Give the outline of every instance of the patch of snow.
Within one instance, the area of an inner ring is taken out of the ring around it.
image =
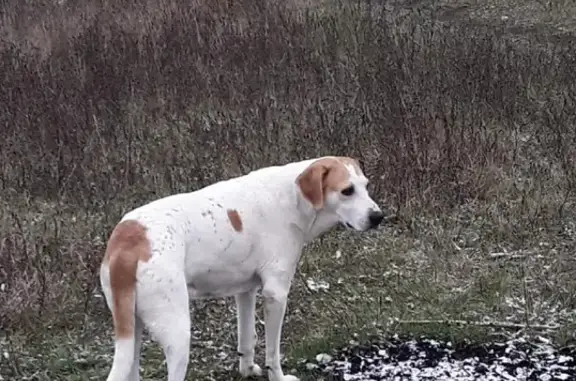
[[[316,355],[316,362],[321,364],[325,364],[331,361],[332,359],[332,357],[330,355],[323,353]]]
[[[576,379],[576,353],[560,353],[549,342],[534,344],[522,339],[510,340],[506,342],[478,345],[461,345],[453,346],[452,343],[425,339],[403,341],[396,336],[389,341],[376,341],[363,346],[356,341],[351,341],[349,346],[335,353],[332,357],[323,353],[316,356],[316,361],[320,370],[336,375],[336,379],[351,381],[395,380],[442,381],[530,381],[534,380],[551,381]]]
[[[323,281],[316,281],[312,279],[307,279],[306,282],[309,289],[313,291],[328,290],[330,286],[327,282]]]

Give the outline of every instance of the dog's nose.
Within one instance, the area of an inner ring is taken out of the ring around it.
[[[382,222],[384,218],[384,214],[380,211],[372,210],[369,214],[369,220],[371,228],[375,228],[376,227]]]

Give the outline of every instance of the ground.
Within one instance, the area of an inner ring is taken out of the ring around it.
[[[57,98],[67,111],[89,103],[95,114],[81,114],[73,122],[93,126],[94,134],[77,137],[59,129],[53,134],[64,149],[42,150],[50,142],[51,131],[38,135],[34,129],[52,122],[50,101],[21,117],[18,110],[35,102],[49,70],[28,86],[23,78],[2,95],[15,116],[1,121],[26,133],[3,135],[15,148],[3,147],[1,229],[6,232],[0,247],[0,302],[5,308],[0,327],[0,380],[69,380],[104,379],[110,367],[113,353],[110,316],[94,275],[111,226],[127,209],[153,197],[188,188],[183,178],[195,177],[195,187],[229,174],[210,170],[187,172],[203,161],[220,163],[210,149],[234,163],[236,173],[264,162],[323,151],[324,137],[334,135],[341,126],[366,125],[334,149],[362,154],[379,201],[398,213],[397,221],[366,235],[337,229],[307,247],[291,291],[284,329],[285,370],[308,380],[329,379],[305,364],[316,362],[316,356],[356,341],[361,343],[371,338],[426,337],[440,341],[483,343],[543,339],[559,348],[572,348],[576,338],[576,221],[571,164],[574,157],[572,122],[575,89],[570,80],[570,55],[556,55],[556,50],[574,51],[567,41],[576,29],[576,6],[570,1],[390,1],[384,8],[372,3],[373,23],[390,21],[390,30],[375,29],[363,35],[364,22],[348,23],[359,14],[342,12],[337,1],[297,1],[295,17],[269,15],[301,40],[283,35],[283,52],[272,51],[264,79],[255,71],[227,67],[244,49],[259,57],[251,48],[265,43],[250,34],[251,26],[274,36],[267,19],[252,23],[242,11],[201,21],[221,33],[209,54],[221,58],[218,75],[207,70],[191,82],[211,81],[211,92],[191,110],[170,109],[169,95],[181,97],[179,82],[191,83],[164,50],[150,63],[122,73],[122,64],[104,53],[112,38],[104,31],[81,41],[97,41],[88,48],[103,76],[117,75],[116,82],[152,67],[169,67],[163,74],[176,76],[172,87],[160,96],[135,79],[127,91],[111,82],[91,90],[109,98],[119,95],[138,101],[100,105],[71,95]],[[241,379],[236,372],[236,325],[232,299],[194,302],[194,338],[188,379],[211,380]],[[252,132],[222,132],[210,138],[212,125],[240,125],[253,114],[258,116],[248,121],[262,126],[268,139],[256,149],[236,150],[235,145],[257,140]],[[142,379],[163,380],[167,374],[159,346],[147,339],[143,347]],[[15,73],[25,70],[7,52],[19,41],[18,22],[3,30],[3,64]],[[387,59],[374,51],[387,32],[399,43],[388,66],[400,61],[397,71],[387,72],[376,64]],[[409,156],[434,140],[417,131],[439,131],[447,143],[443,150],[430,147],[428,156]],[[403,41],[405,28],[417,28],[436,17],[442,24]],[[128,115],[122,122],[129,126],[108,140],[106,125],[117,126],[116,112]],[[405,133],[382,121],[397,116],[397,105],[403,114],[401,125],[417,126]],[[263,364],[262,310],[259,303],[257,362]],[[306,141],[293,137],[300,124],[318,125],[325,133],[307,130]],[[469,30],[476,48],[462,47],[458,35]],[[164,130],[145,129],[158,110]],[[229,99],[259,97],[259,86],[267,88],[260,104]],[[432,41],[444,32],[448,37],[429,50],[418,41]],[[252,37],[250,44],[226,37],[230,31]],[[296,125],[284,136],[275,135],[274,129],[287,124]],[[201,125],[207,137],[196,132],[189,134],[184,126]],[[200,147],[206,147],[206,157],[186,159]],[[185,38],[178,28],[159,31],[153,33],[174,33],[176,40]],[[477,65],[483,50],[491,55],[486,66]],[[505,43],[516,44],[523,53],[508,53]],[[138,52],[146,52],[147,36],[138,40]],[[106,147],[121,143],[131,148],[113,152]],[[427,107],[449,111],[435,119]],[[27,100],[14,107],[20,86]],[[316,26],[311,33],[301,29],[305,19]],[[284,65],[293,65],[290,76],[302,79],[284,78]],[[438,105],[419,107],[425,98],[439,101]],[[517,57],[534,57],[545,52],[525,65]],[[464,57],[458,65],[442,57]],[[18,138],[35,143],[21,149]],[[449,169],[456,177],[438,178]],[[310,41],[321,47],[315,52],[306,44]],[[161,87],[162,79],[155,78],[152,87]],[[52,167],[40,167],[43,161],[57,163]],[[387,110],[385,103],[403,98]],[[269,142],[286,141],[283,149]],[[89,69],[69,62],[79,72]],[[440,97],[444,91],[455,106]],[[399,82],[386,82],[393,73]],[[488,32],[493,40],[477,37]],[[129,39],[133,29],[120,37]]]

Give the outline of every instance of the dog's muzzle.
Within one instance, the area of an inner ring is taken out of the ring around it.
[[[384,215],[382,211],[378,211],[374,210],[370,212],[368,217],[371,229],[377,228],[382,222],[384,219]]]

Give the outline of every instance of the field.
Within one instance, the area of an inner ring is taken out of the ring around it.
[[[574,79],[576,48],[568,42],[575,32],[576,7],[571,1],[497,0],[426,1],[252,0],[202,2],[198,0],[3,0],[0,17],[0,380],[104,380],[113,355],[110,315],[99,289],[97,271],[109,233],[123,213],[144,202],[176,192],[188,191],[261,166],[327,154],[358,156],[363,162],[374,198],[397,215],[393,225],[362,235],[336,229],[307,248],[292,288],[284,329],[285,369],[311,380],[303,364],[317,354],[369,335],[408,335],[482,342],[512,337],[547,338],[561,348],[576,344],[576,83]],[[236,380],[234,305],[232,299],[194,302],[194,338],[188,380]],[[145,341],[141,376],[148,381],[166,379],[163,357],[156,343]],[[259,323],[258,362],[263,360],[263,326]],[[464,320],[467,324],[448,324],[450,320]]]

